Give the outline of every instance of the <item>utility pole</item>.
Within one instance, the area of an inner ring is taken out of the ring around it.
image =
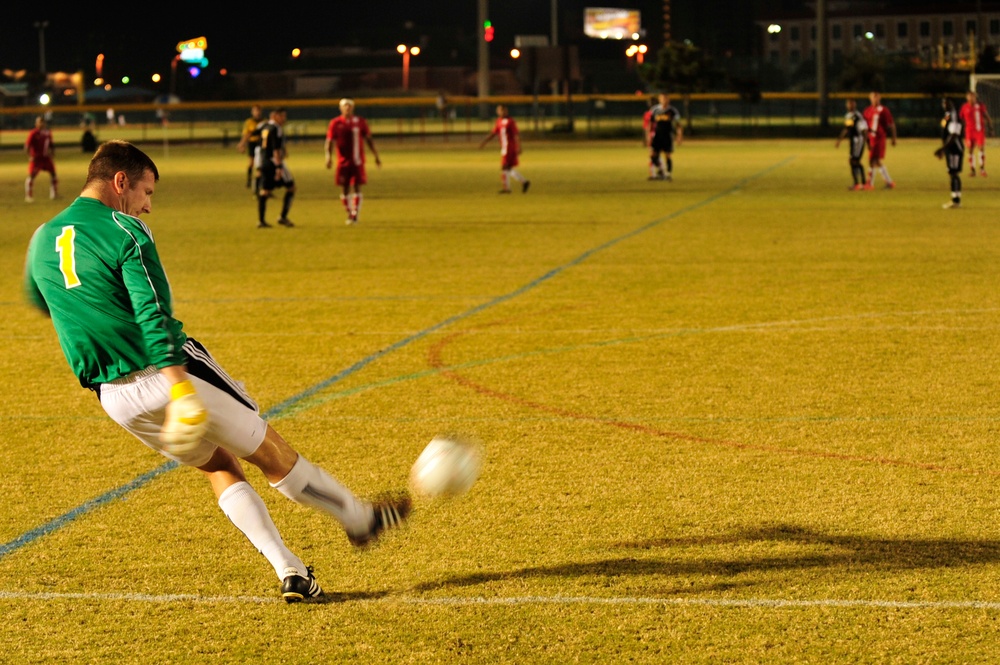
[[[670,45],[671,40],[671,11],[670,0],[663,0],[663,34],[664,46]]]
[[[829,128],[828,109],[828,99],[829,95],[827,77],[829,46],[829,40],[827,20],[826,0],[816,0],[816,21],[818,42],[817,47],[817,81],[818,103],[817,111],[819,118],[820,129],[825,130]]]
[[[483,98],[488,97],[490,93],[489,86],[490,71],[489,52],[489,44],[485,39],[485,30],[484,23],[489,20],[488,11],[488,0],[478,0],[478,29],[477,27],[479,45],[478,52],[478,97]],[[480,108],[485,109],[484,105]]]
[[[557,8],[558,0],[551,0],[550,9],[551,37],[551,46],[558,46],[558,12]]]
[[[35,21],[34,26],[39,32],[39,43],[40,65],[40,73],[44,75],[46,72],[45,51],[44,30],[50,23],[47,21]]]

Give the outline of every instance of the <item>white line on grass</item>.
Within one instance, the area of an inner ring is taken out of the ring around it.
[[[915,601],[828,599],[801,600],[757,598],[740,599],[699,598],[607,597],[576,596],[454,597],[425,598],[408,596],[386,596],[375,599],[354,599],[331,603],[340,605],[349,603],[422,605],[427,606],[513,606],[540,605],[659,605],[684,607],[761,608],[799,608],[826,607],[876,609],[927,609],[931,610],[972,609],[1000,610],[1000,601]],[[125,601],[162,604],[175,602],[213,604],[272,604],[284,602],[279,598],[272,596],[202,596],[191,594],[79,593],[64,593],[44,592],[40,593],[0,591],[0,600],[72,600]]]

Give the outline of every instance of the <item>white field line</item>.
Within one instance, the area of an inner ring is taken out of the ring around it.
[[[609,605],[626,606],[657,605],[683,607],[750,608],[830,608],[945,610],[1000,610],[1000,601],[916,601],[825,599],[803,600],[758,598],[740,599],[561,596],[475,597],[439,597],[388,596],[376,599],[354,599],[330,603],[339,605],[347,603],[458,606],[590,605]],[[276,604],[284,602],[278,596],[202,596],[190,594],[80,593],[43,592],[39,593],[0,591],[0,600],[40,601],[59,600],[128,601],[146,603],[261,604]]]

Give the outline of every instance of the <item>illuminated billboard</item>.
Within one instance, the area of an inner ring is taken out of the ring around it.
[[[606,8],[585,8],[584,23],[584,33],[590,37],[604,39],[638,39],[641,35],[641,24],[640,11],[632,9]]]
[[[204,37],[197,38],[183,41],[177,44],[178,57],[183,62],[206,67],[208,63],[205,53],[207,46],[207,39]]]

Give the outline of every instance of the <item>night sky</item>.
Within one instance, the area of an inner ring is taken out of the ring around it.
[[[38,9],[23,4],[5,8],[0,23],[0,69],[37,71],[40,65],[38,20],[49,21],[44,31],[46,71],[81,71],[93,76],[97,53],[105,54],[105,76],[116,77],[125,74],[142,81],[154,72],[167,73],[178,41],[204,36],[208,39],[207,55],[211,68],[226,68],[231,72],[285,69],[295,66],[289,58],[292,48],[355,46],[392,51],[397,43],[423,41],[425,64],[474,64],[478,24],[477,0],[371,0],[367,2],[334,1],[324,14],[304,3],[290,1],[270,4],[256,16],[244,9],[215,19],[200,15],[194,1],[163,10],[166,4],[130,4],[117,11],[112,4],[93,5],[93,11]],[[690,39],[710,49],[744,48],[754,8],[761,0],[671,0],[672,39]],[[583,7],[617,7],[641,10],[648,43],[657,47],[662,41],[663,0],[556,0],[560,23],[560,41],[599,50],[601,46],[582,36]],[[491,0],[489,13],[498,34],[492,50],[503,53],[511,48],[515,34],[550,34],[551,0]],[[142,13],[145,6],[159,12]]]

